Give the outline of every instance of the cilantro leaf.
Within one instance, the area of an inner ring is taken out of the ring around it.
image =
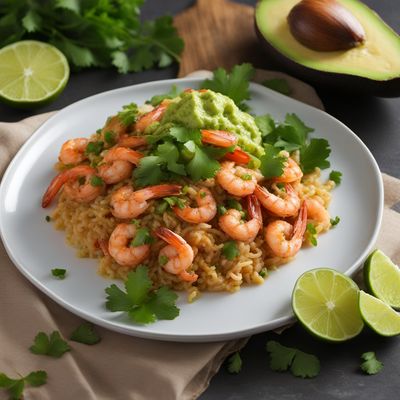
[[[101,340],[101,338],[94,329],[93,325],[86,322],[84,322],[74,330],[70,336],[70,340],[89,345],[93,345],[99,343]]]
[[[148,228],[143,227],[138,229],[137,229],[135,237],[131,242],[130,246],[135,247],[140,246],[146,244],[150,244],[154,242],[154,238],[150,233],[150,232]]]
[[[236,258],[239,254],[239,250],[235,241],[227,241],[226,243],[225,241],[222,251],[222,253],[225,258],[231,261]]]
[[[260,170],[265,178],[271,178],[283,175],[284,164],[287,158],[280,155],[279,156],[280,150],[269,144],[264,145],[265,154],[260,157],[260,163],[261,161]]]
[[[196,145],[194,157],[189,162],[186,167],[186,169],[191,179],[192,179],[196,182],[202,179],[206,179],[214,177],[217,172],[220,168],[219,162],[209,157],[204,149]]]
[[[228,364],[227,368],[229,373],[233,374],[237,374],[241,371],[242,365],[242,360],[239,352],[235,352],[234,354],[230,356],[228,360]]]
[[[133,174],[135,178],[135,184],[140,187],[145,186],[153,185],[158,183],[162,181],[165,174],[161,168],[163,161],[160,156],[146,156],[141,159],[138,166],[135,169]]]
[[[340,221],[340,217],[338,216],[336,216],[333,220],[331,217],[330,222],[332,227],[337,225]]]
[[[11,400],[20,400],[26,383],[33,387],[37,387],[42,385],[46,383],[47,379],[47,372],[39,370],[39,371],[30,372],[27,376],[16,379],[9,378],[8,376],[3,373],[0,373],[0,387],[8,390]]]
[[[36,336],[34,340],[34,344],[30,347],[30,351],[35,354],[46,355],[57,358],[61,357],[65,352],[70,351],[70,348],[66,341],[62,339],[60,334],[58,331],[54,331],[48,336],[43,332],[39,332]]]
[[[168,99],[172,99],[178,96],[181,92],[175,84],[173,85],[172,85],[170,90],[166,93],[158,95],[153,96],[150,100],[149,103],[154,106],[156,106],[160,104],[163,100]]]
[[[330,150],[328,141],[325,139],[319,139],[313,138],[308,145],[303,146],[300,150],[300,161],[301,167],[304,173],[309,173],[313,171],[317,167],[324,169],[329,168],[330,162],[326,159],[329,157],[331,150]]]
[[[262,82],[262,85],[273,90],[283,94],[288,96],[291,92],[291,90],[288,83],[286,79],[279,78],[275,78],[273,79],[269,79]]]
[[[169,135],[175,138],[178,142],[185,143],[191,141],[195,142],[196,144],[200,144],[201,142],[201,134],[200,130],[196,129],[189,129],[185,127],[181,126],[172,126],[169,131]]]
[[[373,352],[366,352],[361,355],[361,359],[365,361],[360,365],[361,370],[365,373],[369,375],[373,375],[378,373],[383,367],[383,363],[376,359],[375,353]]]
[[[275,341],[268,341],[266,347],[267,352],[270,354],[270,368],[274,371],[284,371],[288,370],[293,361],[296,354],[296,349],[286,347]]]
[[[332,170],[330,173],[329,178],[330,180],[334,181],[336,185],[339,185],[341,182],[342,177],[342,173],[339,171]]]
[[[266,349],[270,356],[270,366],[273,371],[286,371],[290,368],[291,373],[296,377],[307,378],[311,378],[317,376],[320,371],[320,363],[317,357],[311,354],[306,353],[297,349],[284,346],[277,342],[272,340],[267,342]]]
[[[88,154],[92,153],[96,155],[98,155],[103,151],[104,147],[104,142],[102,141],[97,141],[93,142],[89,142],[86,147],[85,153]]]
[[[52,275],[57,278],[60,279],[64,279],[66,276],[66,269],[59,268],[55,268],[51,270]]]
[[[148,268],[145,266],[138,266],[136,270],[129,273],[125,286],[126,293],[120,289],[115,285],[106,288],[107,297],[106,308],[112,311],[126,311],[131,319],[135,322],[141,324],[153,323],[158,319],[175,319],[179,314],[179,310],[175,304],[178,297],[173,291],[166,287],[162,287],[157,290],[151,290],[152,283],[148,274]]]
[[[123,125],[128,126],[132,124],[136,121],[138,114],[138,107],[136,103],[129,103],[131,104],[124,105],[122,111],[118,112],[118,115],[117,113],[119,119]]]
[[[166,203],[170,208],[176,206],[180,209],[186,208],[185,207],[185,201],[175,196],[171,196],[169,197],[164,197],[163,199]]]
[[[257,126],[261,132],[263,138],[267,137],[270,133],[274,131],[276,127],[276,124],[273,118],[268,114],[264,115],[255,117],[255,122]],[[276,135],[273,141],[274,143],[277,137],[276,138]]]
[[[185,176],[186,174],[185,166],[177,162],[179,159],[180,154],[177,148],[172,142],[166,142],[157,146],[157,153],[167,164],[167,169],[172,172],[176,173],[176,174]]]
[[[234,66],[230,74],[225,69],[219,68],[213,72],[213,78],[205,80],[201,83],[200,88],[213,90],[229,97],[235,102],[237,106],[243,110],[247,110],[248,108],[244,101],[250,99],[249,84],[250,79],[253,77],[255,71],[251,64],[247,63]]]

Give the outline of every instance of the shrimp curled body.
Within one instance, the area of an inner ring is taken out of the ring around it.
[[[198,207],[194,207],[186,206],[182,209],[178,207],[173,207],[173,210],[178,217],[183,220],[187,222],[194,223],[198,223],[207,222],[211,220],[215,217],[217,210],[217,206],[215,200],[208,188],[202,188],[197,191],[195,198]]]
[[[305,232],[307,221],[307,210],[305,204],[303,203],[294,226],[283,220],[277,220],[270,223],[265,230],[265,241],[276,256],[284,258],[293,257],[300,249],[302,245],[304,232]]]
[[[181,186],[177,185],[160,185],[150,186],[135,192],[131,186],[124,186],[113,193],[110,203],[113,215],[118,218],[124,219],[135,218],[145,212],[150,205],[147,201],[151,199],[160,198],[173,195],[176,195],[180,193]]]
[[[192,247],[180,236],[165,227],[160,227],[155,232],[157,236],[169,244],[160,250],[159,257],[165,257],[169,260],[163,265],[164,270],[172,274],[177,275],[184,281],[191,282],[197,281],[198,275],[194,273],[188,273],[187,270],[193,263],[194,255]]]
[[[291,183],[297,181],[301,179],[303,175],[303,173],[299,166],[293,159],[289,157],[285,163],[285,167],[284,168],[283,173],[281,176],[274,178],[275,183],[276,182]]]
[[[85,151],[89,140],[85,138],[75,138],[77,139],[72,139],[65,142],[62,146],[59,155],[59,161],[65,165],[72,164],[77,164],[83,161],[87,158]]]
[[[264,187],[257,185],[254,193],[257,197],[265,209],[278,216],[283,217],[287,217],[296,215],[300,207],[300,199],[296,192],[290,184],[285,184],[285,197],[283,198],[271,193]]]
[[[308,198],[304,200],[307,210],[307,214],[309,219],[317,221],[321,227],[324,232],[329,229],[331,225],[330,218],[330,214],[319,201],[313,198]]]
[[[120,223],[122,224],[117,225],[110,237],[108,245],[108,251],[112,258],[119,264],[124,266],[135,267],[148,257],[150,252],[150,246],[147,244],[136,246],[134,247],[130,246],[131,240],[135,238],[137,230],[134,224]]]
[[[223,215],[219,219],[219,225],[222,230],[233,239],[245,242],[251,242],[254,240],[262,226],[262,216],[260,206],[258,200],[254,195],[247,196],[248,208],[248,212],[250,219],[246,222],[242,220],[242,214],[237,209],[230,209]]]
[[[221,163],[221,168],[217,174],[216,178],[219,184],[228,192],[233,195],[240,197],[244,197],[248,195],[253,193],[257,184],[257,175],[255,171],[241,166],[235,166],[235,163],[230,161],[225,161]]]

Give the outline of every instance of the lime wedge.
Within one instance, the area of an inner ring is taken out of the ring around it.
[[[300,276],[295,285],[292,296],[292,304],[293,310],[299,321],[306,329],[316,336],[322,339],[335,342],[339,342],[347,340],[354,337],[360,333],[363,328],[363,322],[361,318],[358,306],[358,294],[359,290],[355,282],[348,277],[334,270],[326,268],[321,268],[309,271]]]
[[[394,336],[400,334],[400,314],[395,311],[387,304],[363,291],[360,291],[359,300],[359,307],[362,318],[369,327],[382,336]]]
[[[62,92],[69,78],[69,68],[67,60],[63,54],[55,47],[48,44],[36,41],[20,41],[0,49],[0,100],[10,105],[22,108],[34,107],[45,104],[56,98]]]
[[[365,283],[369,292],[394,308],[399,309],[400,307],[400,270],[381,250],[375,250],[367,259],[364,265],[364,277]]]

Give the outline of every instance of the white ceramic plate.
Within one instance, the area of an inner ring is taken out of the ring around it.
[[[45,217],[52,210],[40,208],[41,198],[54,174],[53,165],[57,158],[60,147],[65,140],[75,137],[87,136],[103,125],[106,117],[115,113],[124,105],[133,101],[140,104],[155,94],[167,92],[173,83],[182,88],[199,86],[200,79],[191,78],[147,83],[98,94],[68,106],[44,123],[25,144],[13,160],[4,176],[0,190],[0,223],[1,235],[9,255],[19,270],[37,287],[65,308],[97,324],[129,335],[175,341],[212,341],[235,338],[279,327],[291,321],[293,317],[290,304],[291,292],[296,280],[303,272],[316,267],[331,267],[348,274],[354,273],[371,250],[378,233],[383,209],[383,188],[379,169],[369,150],[353,132],[328,114],[282,95],[256,84],[251,85],[251,109],[256,114],[269,113],[281,121],[287,113],[295,113],[309,126],[315,128],[314,136],[328,139],[332,149],[330,160],[332,168],[343,172],[343,181],[334,191],[330,211],[332,216],[340,216],[341,220],[338,226],[318,238],[318,247],[301,250],[295,260],[272,273],[263,285],[243,287],[238,293],[206,293],[192,305],[187,303],[185,293],[179,299],[180,316],[173,321],[160,321],[147,326],[132,324],[123,314],[110,312],[105,309],[105,288],[113,282],[97,275],[97,260],[75,258],[75,249],[66,245],[63,232],[54,230],[52,224],[45,221]],[[49,271],[56,267],[67,267],[69,276],[64,280],[55,280]]]

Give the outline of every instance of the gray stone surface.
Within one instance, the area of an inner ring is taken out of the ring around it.
[[[242,351],[243,371],[237,376],[229,375],[223,367],[214,379],[206,392],[201,396],[201,400],[236,400],[249,399],[294,400],[312,400],[361,399],[386,400],[399,399],[400,384],[399,375],[400,343],[398,338],[386,339],[378,337],[367,331],[352,341],[341,345],[322,343],[306,333],[298,326],[294,326],[280,336],[270,333],[257,335],[251,338],[246,348]],[[382,171],[400,178],[400,99],[385,99],[370,97],[355,97],[339,95],[322,90],[318,90],[328,112],[349,126],[364,142],[374,155]],[[0,105],[0,121],[14,121],[38,113],[58,109],[87,96],[107,90],[142,82],[175,77],[178,68],[174,66],[163,70],[154,70],[136,74],[120,75],[111,70],[89,70],[73,74],[65,91],[57,101],[47,107],[31,112],[19,111]],[[264,349],[266,341],[270,339],[277,339],[283,344],[297,347],[317,355],[321,362],[321,373],[316,379],[304,380],[292,377],[289,373],[275,373],[268,368],[268,357]],[[167,13],[175,14],[194,2],[189,0],[148,0],[143,9],[143,16],[147,18]],[[400,8],[398,0],[365,0],[367,4],[373,8],[396,30],[400,31]],[[380,359],[386,365],[381,373],[374,376],[365,376],[359,371],[360,355],[367,351],[375,351]],[[249,4],[255,4],[254,0],[242,1]],[[258,66],[268,68],[268,64]]]

